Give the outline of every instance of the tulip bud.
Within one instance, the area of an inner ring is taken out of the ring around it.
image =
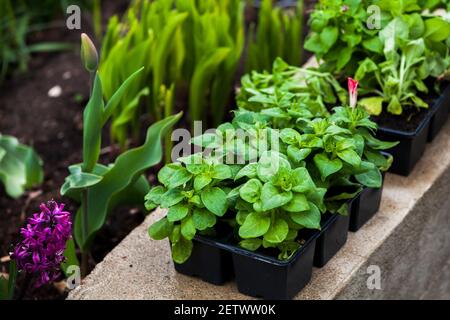
[[[356,107],[357,99],[357,91],[358,81],[355,80],[349,77],[348,80],[349,101],[349,104],[351,108],[355,108]]]
[[[95,72],[98,66],[98,54],[94,44],[93,43],[89,37],[84,33],[82,33],[81,36],[81,56],[82,62],[86,70],[90,72]]]

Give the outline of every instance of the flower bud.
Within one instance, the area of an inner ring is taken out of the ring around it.
[[[94,44],[93,43],[89,37],[84,33],[82,33],[81,36],[81,56],[82,62],[86,70],[90,72],[95,72],[98,66],[98,54]]]
[[[349,101],[349,104],[351,108],[355,108],[356,107],[357,99],[357,91],[358,81],[355,80],[349,77],[348,80]]]

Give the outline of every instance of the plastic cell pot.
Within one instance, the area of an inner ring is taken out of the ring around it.
[[[352,202],[350,210],[350,214],[349,231],[356,232],[378,212],[380,206],[384,184],[385,172],[382,173],[383,178],[382,180],[382,184],[380,188],[364,188],[361,192]]]
[[[255,252],[249,251],[239,247],[231,246],[227,249],[232,253],[237,285],[239,292],[250,296],[268,299],[292,299],[311,279],[316,240],[320,232],[308,233],[302,246],[288,261],[281,261],[272,256],[268,256]]]
[[[233,278],[233,266],[231,253],[221,248],[220,242],[214,239],[196,235],[193,240],[193,248],[192,253],[188,260],[182,264],[174,263],[176,271],[183,274],[200,278],[205,281],[217,285],[221,285]]]
[[[317,239],[314,257],[314,266],[320,268],[326,265],[331,258],[344,246],[347,240],[350,216],[349,214],[345,216],[338,214],[331,214],[327,213],[322,218],[321,226],[322,226],[320,234]],[[351,206],[349,206],[349,210],[351,210]]]
[[[379,139],[387,141],[398,141],[399,143],[394,148],[389,149],[389,153],[394,157],[393,163],[389,170],[389,172],[407,176],[411,173],[417,163],[423,155],[428,137],[428,135],[430,124],[430,115],[427,115],[418,125],[416,129],[412,132],[396,130],[380,126],[375,136]]]
[[[432,113],[430,120],[430,126],[428,136],[428,141],[431,142],[437,135],[445,124],[448,119],[448,114],[450,111],[450,86],[448,83],[440,97],[434,101],[431,107]]]

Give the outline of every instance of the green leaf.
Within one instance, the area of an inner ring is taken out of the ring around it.
[[[172,189],[185,184],[192,178],[192,174],[187,171],[184,167],[177,163],[173,163],[165,166],[158,172],[158,179],[163,185],[169,189]]]
[[[236,174],[235,179],[236,180],[237,180],[243,177],[247,177],[251,179],[256,177],[257,173],[257,168],[258,164],[256,163],[250,163],[245,166]]]
[[[198,174],[194,179],[194,189],[197,191],[199,191],[205,187],[212,182],[213,179],[207,174]]]
[[[364,173],[355,175],[356,180],[363,185],[367,187],[374,188],[380,188],[382,183],[382,176],[379,169],[376,166],[375,168],[371,170]]]
[[[82,169],[80,165],[70,166],[69,169],[72,172],[69,176],[65,178],[65,182],[61,188],[60,193],[64,196],[65,194],[73,189],[77,189],[86,188],[94,185],[101,181],[103,178],[102,176],[91,173],[82,172]]]
[[[320,40],[323,46],[326,47],[326,51],[334,45],[337,40],[338,36],[338,31],[337,27],[333,27],[327,26],[321,31],[320,36]]]
[[[203,190],[201,194],[201,199],[206,208],[217,216],[222,217],[226,213],[227,209],[227,196],[225,192],[221,189],[217,187],[214,187]]]
[[[290,213],[290,216],[293,221],[298,224],[310,229],[320,229],[320,226],[321,214],[319,210],[314,204],[310,202],[309,205],[310,205],[310,209],[306,211],[300,212],[294,212]]]
[[[104,110],[103,94],[101,81],[98,72],[97,72],[95,76],[94,84],[91,97],[83,113],[83,171],[88,173],[92,171],[99,158],[101,146],[101,133],[103,124]]]
[[[180,237],[178,242],[172,244],[172,258],[176,263],[181,264],[187,261],[191,254],[193,246],[192,240],[188,240],[183,237]]]
[[[303,148],[301,149],[295,146],[290,145],[287,149],[287,154],[289,158],[290,159],[297,163],[299,163],[303,160],[307,158],[307,157],[312,151],[312,149],[308,148]]]
[[[67,277],[71,275],[67,273],[67,271],[68,267],[73,266],[79,266],[80,264],[77,257],[76,252],[76,248],[74,240],[71,237],[66,243],[66,248],[64,252],[64,257],[65,255],[66,260],[65,262],[61,264],[61,269]]]
[[[114,93],[109,100],[104,110],[103,117],[103,124],[107,123],[106,122],[116,109],[118,107],[121,100],[129,88],[130,86],[141,73],[144,69],[144,67],[142,67],[129,76]]]
[[[362,43],[363,47],[368,50],[375,53],[382,54],[383,52],[383,43],[381,42],[379,37],[375,36],[375,37],[365,40]]]
[[[294,194],[291,201],[285,205],[284,204],[283,209],[289,212],[297,212],[309,210],[310,208],[308,201],[305,195],[303,194]]]
[[[399,115],[402,114],[402,108],[401,104],[396,96],[393,96],[387,107],[387,111],[395,115]]]
[[[36,185],[42,183],[43,179],[42,161],[32,148],[22,144],[14,137],[0,134],[0,180],[3,184],[6,192],[10,197],[16,198],[22,195],[25,189]]]
[[[167,118],[154,124],[147,130],[147,134],[145,142],[142,146],[132,149],[120,155],[116,160],[114,164],[104,175],[102,180],[98,183],[88,188],[88,200],[87,204],[88,212],[88,232],[85,236],[82,231],[83,229],[82,215],[83,206],[81,206],[76,215],[74,229],[75,239],[82,250],[86,250],[92,240],[93,235],[102,227],[108,214],[120,200],[133,201],[137,198],[141,197],[141,202],[148,190],[148,184],[145,180],[138,179],[145,170],[160,162],[162,157],[162,152],[161,139],[178,120],[182,116],[179,114]],[[138,193],[123,194],[127,190],[139,190],[137,189],[130,189],[140,180],[145,188],[141,189],[144,193],[142,196]],[[120,197],[125,194],[127,197]]]
[[[152,239],[157,240],[161,240],[168,237],[172,234],[173,230],[173,224],[165,217],[157,221],[150,226],[148,230],[149,235]]]
[[[232,173],[231,169],[228,165],[222,164],[218,164],[213,167],[213,173],[212,178],[222,180],[229,179],[232,177]]]
[[[340,159],[332,159],[334,160],[329,159],[327,155],[324,153],[320,153],[322,154],[316,154],[314,157],[314,161],[321,175],[322,181],[323,181],[329,176],[337,172],[341,169],[343,165]]]
[[[261,196],[261,191],[263,186],[261,182],[259,180],[255,179],[250,179],[252,180],[247,181],[239,190],[240,197],[244,200],[250,203],[254,203],[260,200]]]
[[[160,199],[161,199],[161,208],[169,208],[177,204],[182,201],[185,197],[181,191],[180,189],[170,189],[162,195]]]
[[[239,242],[239,246],[240,246],[245,249],[252,251],[256,251],[262,244],[262,240],[257,238],[255,239],[245,239]]]
[[[16,261],[15,260],[11,260],[9,264],[9,270],[8,279],[7,279],[0,275],[0,301],[3,300],[13,300],[16,285],[17,271]]]
[[[216,223],[216,216],[207,210],[205,209],[195,208],[193,214],[193,220],[195,228],[202,231],[203,230],[213,227]]]
[[[286,191],[280,192],[277,187],[272,184],[273,183],[267,182],[269,183],[264,184],[261,191],[262,210],[265,211],[280,207],[288,203],[292,198],[292,191]]]
[[[286,221],[280,218],[276,218],[274,222],[272,222],[269,229],[264,235],[264,240],[269,242],[272,243],[280,243],[284,241],[288,235],[289,229],[288,225]]]
[[[271,222],[269,216],[265,213],[253,212],[248,215],[245,220],[243,224],[239,229],[239,236],[244,239],[250,238],[254,238],[262,236],[269,230]]]
[[[145,197],[145,206],[148,211],[152,210],[158,206],[161,203],[161,199],[162,195],[167,191],[161,186],[154,186]]]
[[[182,236],[188,240],[192,240],[195,235],[196,231],[196,230],[192,216],[190,216],[185,219],[182,220],[181,225],[181,232]]]
[[[351,149],[346,149],[337,152],[338,157],[348,163],[354,167],[359,167],[361,160],[360,156],[353,150]]]
[[[315,185],[307,169],[303,167],[300,167],[293,170],[292,175],[294,183],[292,190],[295,192],[306,192],[314,190],[316,186]]]
[[[425,31],[424,38],[426,38],[432,41],[436,41],[437,42],[445,40],[450,37],[450,23],[439,17],[433,17],[435,18],[426,19],[425,22]]]
[[[369,98],[364,98],[359,100],[358,103],[371,115],[380,115],[382,111],[382,106],[383,98],[381,97],[367,97]]]
[[[178,204],[169,208],[167,215],[167,217],[168,221],[173,222],[181,220],[185,218],[189,212],[189,208],[182,204]]]

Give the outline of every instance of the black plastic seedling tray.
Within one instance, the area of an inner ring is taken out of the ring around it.
[[[356,232],[378,212],[381,203],[382,193],[384,185],[385,174],[383,171],[382,176],[383,174],[382,184],[380,188],[364,188],[358,196],[353,200],[351,205],[350,214],[349,231]]]
[[[232,279],[234,275],[233,270],[233,266],[231,254],[223,249],[220,242],[218,240],[207,237],[199,236],[195,236],[192,253],[188,260],[182,264],[174,263],[175,268],[178,272],[186,275],[198,277],[207,282],[217,285],[221,285]]]
[[[430,122],[430,114],[421,121],[415,131],[411,132],[390,129],[380,126],[376,134],[376,137],[381,140],[390,141],[398,141],[399,143],[394,148],[389,149],[389,153],[393,155],[394,159],[393,163],[389,170],[389,172],[407,176],[411,173],[417,163],[423,155],[428,137]]]
[[[315,232],[307,237],[301,248],[296,252],[292,258],[286,261],[281,261],[273,257],[260,254],[256,252],[252,252],[235,246],[230,246],[229,249],[232,253],[237,286],[240,292],[250,296],[268,299],[292,299],[311,279],[316,240],[320,232]]]
[[[450,85],[447,85],[442,94],[439,98],[435,100],[432,106],[432,114],[430,120],[430,126],[428,136],[428,141],[431,142],[437,135],[445,124],[448,119],[448,114],[450,111]]]
[[[387,141],[399,141],[398,145],[389,150],[389,153],[393,155],[394,161],[389,171],[390,172],[406,176],[410,174],[424,153],[427,141],[432,141],[442,128],[448,119],[448,114],[450,107],[450,85],[447,85],[443,92],[431,105],[430,111],[418,125],[414,131],[409,131],[395,130],[387,127],[379,126],[376,136],[379,139]]]

